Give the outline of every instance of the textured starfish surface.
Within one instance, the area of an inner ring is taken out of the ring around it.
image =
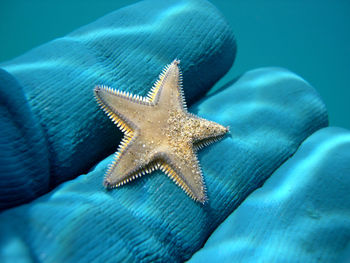
[[[167,175],[191,197],[198,202],[205,203],[207,199],[205,186],[200,166],[196,154],[197,150],[219,139],[227,132],[228,128],[214,122],[196,116],[188,112],[182,89],[182,79],[179,67],[179,60],[174,60],[171,64],[167,65],[146,97],[131,94],[104,86],[96,86],[94,90],[95,96],[100,106],[118,127],[124,132],[124,136],[116,153],[113,161],[108,168],[104,181],[104,186],[108,188],[118,187],[154,170],[160,169]]]

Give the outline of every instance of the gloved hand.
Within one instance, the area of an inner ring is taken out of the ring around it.
[[[0,213],[0,257],[4,262],[13,260],[55,262],[185,261],[200,249],[214,230],[234,211],[230,218],[240,211],[245,202],[236,210],[243,201],[281,166],[272,179],[280,174],[291,175],[281,165],[293,154],[307,137],[328,123],[325,107],[315,90],[303,80],[287,70],[275,68],[252,70],[218,91],[205,96],[205,92],[230,68],[235,56],[235,42],[228,25],[208,2],[195,0],[177,1],[161,1],[149,0],[119,10],[63,38],[53,41],[1,66],[6,72],[1,72],[2,116],[3,136],[0,150],[3,154],[0,195],[3,209],[37,198],[31,202]],[[93,85],[103,84],[142,95],[146,94],[162,68],[175,58],[180,58],[184,79],[184,89],[190,112],[230,127],[231,134],[221,141],[201,150],[198,154],[207,188],[209,202],[204,206],[194,202],[164,174],[158,171],[115,190],[107,191],[102,186],[103,175],[112,157],[105,158],[116,149],[121,134],[97,107],[92,94]],[[276,209],[274,221],[255,231],[246,231],[244,238],[252,239],[261,232],[266,234],[259,240],[263,243],[270,238],[268,234],[278,220],[307,229],[307,224],[298,224]],[[269,215],[270,208],[262,202],[251,208],[251,215]],[[258,262],[268,255],[257,250],[254,255]],[[301,233],[291,232],[292,237],[280,235],[281,240],[292,240]],[[332,244],[345,244],[346,232],[341,232],[343,239],[334,240]],[[202,252],[217,256],[219,251],[208,251],[206,245]],[[225,221],[223,225],[239,226],[244,222],[235,221],[234,225]],[[301,191],[304,195],[298,199],[301,203],[310,196]],[[312,236],[303,236],[305,242],[313,242]],[[339,251],[329,246],[331,253],[339,255]],[[312,247],[314,255],[319,255],[320,249]],[[192,260],[201,260],[199,251]],[[245,217],[246,225],[255,220]],[[291,257],[301,251],[290,251]],[[327,202],[322,194],[320,203]],[[322,238],[324,231],[315,232]],[[227,246],[229,250],[238,249],[234,246]],[[341,173],[347,166],[339,166]],[[332,231],[331,223],[326,230]]]
[[[19,84],[4,71],[1,75],[3,80],[1,86],[4,109],[2,115],[5,134],[1,152],[7,155],[2,164],[6,169],[7,178],[6,183],[2,188],[4,192],[0,207],[4,208],[22,203],[52,189],[61,183],[70,180],[87,171],[98,162],[116,150],[118,142],[122,134],[100,110],[93,96],[93,90],[96,85],[106,85],[136,94],[146,95],[165,65],[177,57],[181,60],[187,102],[191,104],[205,93],[232,65],[235,55],[235,42],[231,30],[215,8],[205,1],[143,1],[110,14],[62,38],[56,39],[0,66],[18,80]]]

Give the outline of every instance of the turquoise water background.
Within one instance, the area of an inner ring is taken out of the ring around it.
[[[286,68],[300,75],[315,87],[321,95],[328,108],[331,125],[350,128],[350,87],[349,83],[350,69],[350,1],[346,0],[322,0],[318,1],[310,0],[268,0],[264,1],[252,0],[236,0],[232,1],[218,0],[213,0],[212,3],[220,9],[232,27],[238,43],[238,52],[234,66],[230,71],[217,85],[221,85],[250,69],[268,66],[278,66]],[[63,36],[77,28],[90,22],[116,9],[138,1],[114,1],[110,0],[98,1],[87,0],[72,1],[64,0],[60,1],[48,0],[44,1],[36,0],[5,0],[0,2],[0,31],[1,37],[0,62],[8,60],[52,39]]]

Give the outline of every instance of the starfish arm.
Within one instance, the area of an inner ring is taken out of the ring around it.
[[[108,188],[115,188],[131,181],[147,173],[149,173],[158,168],[158,164],[154,158],[153,151],[151,147],[148,143],[143,141],[139,136],[135,135],[136,136],[132,137],[125,136],[122,141],[117,152],[115,154],[114,161],[110,165],[106,173],[104,180],[104,186]]]
[[[194,200],[202,203],[203,204],[207,201],[206,190],[201,170],[195,151],[193,151],[192,146],[187,145],[187,146],[175,149],[171,152],[168,151],[162,159],[164,162],[161,161],[159,165],[160,169],[164,172]]]
[[[169,108],[182,110],[183,109],[187,109],[186,104],[183,93],[182,86],[182,75],[178,65],[181,62],[178,60],[174,60],[173,62],[165,67],[159,77],[159,78],[151,90],[148,95],[149,100],[156,104],[160,107],[164,109],[168,109]]]
[[[192,132],[191,137],[192,137],[192,141],[196,150],[200,149],[203,147],[215,142],[219,140],[229,131],[228,127],[225,127],[215,122],[211,121],[189,114],[191,121],[188,122],[184,125],[191,125],[191,127],[184,127],[185,131],[187,129],[191,129]]]
[[[136,128],[135,125],[136,125],[146,118],[148,111],[151,106],[150,102],[145,98],[140,96],[136,96],[128,93],[115,90],[109,87],[103,86],[96,86],[94,90],[95,97],[99,104],[109,117],[120,127],[123,132],[130,132]]]

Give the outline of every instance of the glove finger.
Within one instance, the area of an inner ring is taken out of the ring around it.
[[[103,175],[112,159],[108,158],[102,162],[91,172],[66,183],[50,193],[28,205],[7,211],[0,216],[0,226],[6,226],[7,235],[3,235],[2,245],[5,251],[11,249],[6,244],[13,243],[25,248],[29,239],[33,257],[46,262],[89,262],[97,258],[102,262],[140,261],[147,262],[163,261],[178,262],[186,260],[202,246],[212,232],[249,194],[257,188],[286,160],[294,153],[302,141],[316,130],[327,125],[327,114],[323,103],[314,89],[310,85],[294,74],[283,69],[270,68],[255,70],[248,72],[226,88],[204,99],[190,108],[190,112],[231,127],[231,135],[221,141],[203,149],[198,154],[207,188],[209,200],[205,207],[195,202],[161,172],[141,177],[129,184],[111,191],[106,191],[101,184]]]
[[[346,130],[332,127],[319,130],[306,139],[292,158],[282,165],[267,181],[262,188],[250,195],[233,214],[228,217],[211,236],[204,247],[195,254],[189,262],[264,262],[341,262],[346,262],[346,247],[349,243],[350,238],[350,198],[349,194],[350,184],[350,132]]]
[[[14,76],[23,87],[24,97],[28,99],[28,104],[40,125],[30,124],[40,126],[47,142],[46,148],[49,153],[50,169],[50,183],[52,188],[60,183],[73,178],[89,169],[95,164],[116,150],[114,142],[118,140],[121,134],[118,130],[98,108],[93,96],[94,85],[104,85],[141,95],[146,95],[164,66],[176,58],[181,59],[181,66],[185,83],[184,90],[189,103],[200,97],[231,67],[235,56],[235,42],[231,30],[214,6],[205,1],[177,0],[164,1],[158,0],[147,0],[116,11],[64,37],[52,41],[0,66]],[[9,173],[13,174],[27,164],[19,161]],[[27,161],[33,163],[41,163],[34,155]],[[8,187],[5,183],[0,191],[7,191]],[[22,203],[33,196],[23,196]],[[20,183],[22,178],[16,177],[12,178]],[[32,180],[41,181],[32,174]],[[4,206],[10,206],[10,201]]]
[[[1,133],[0,140],[0,211],[4,208],[17,205],[26,200],[32,199],[46,192],[49,186],[49,165],[48,154],[44,137],[36,117],[31,111],[26,99],[23,94],[23,88],[12,76],[5,71],[0,69],[0,129]]]

